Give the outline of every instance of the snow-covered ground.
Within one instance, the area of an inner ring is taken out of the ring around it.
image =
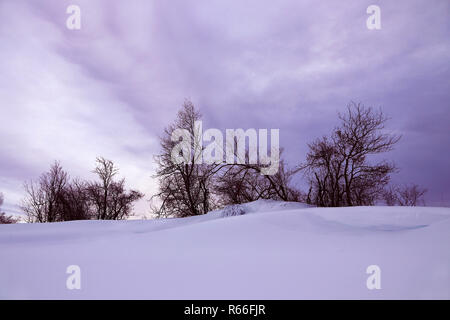
[[[247,214],[225,218],[220,210],[203,216],[188,218],[139,221],[80,221],[63,223],[0,225],[0,299],[30,298],[87,299],[133,298],[158,299],[325,299],[332,298],[355,299],[426,299],[431,298],[450,299],[450,208],[405,207],[312,208],[302,204],[267,201],[259,201],[242,206]],[[78,265],[81,270],[81,290],[68,290],[66,285],[68,265]],[[369,265],[378,265],[381,271],[381,289],[369,290],[365,283],[370,275],[365,272]]]

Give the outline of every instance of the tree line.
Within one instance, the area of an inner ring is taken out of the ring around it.
[[[174,122],[165,129],[160,139],[161,152],[154,158],[157,168],[154,178],[158,183],[158,192],[150,198],[150,212],[157,217],[184,217],[204,214],[214,209],[264,199],[304,202],[318,207],[370,206],[380,202],[390,205],[411,206],[424,205],[423,197],[427,190],[415,184],[398,186],[390,183],[391,175],[399,170],[394,163],[386,160],[372,162],[371,156],[383,154],[392,150],[401,137],[384,130],[388,119],[382,111],[352,102],[348,104],[345,113],[338,113],[339,123],[330,133],[309,143],[305,161],[293,167],[288,166],[281,154],[277,172],[272,175],[260,174],[268,164],[249,162],[248,146],[245,152],[245,160],[231,164],[224,161],[211,164],[196,162],[197,152],[188,152],[191,161],[176,164],[171,157],[177,141],[172,140],[172,133],[178,129],[184,129],[191,136],[192,150],[204,150],[196,134],[195,123],[203,117],[190,101],[185,101]],[[31,181],[24,184],[26,195],[21,206],[28,222],[51,222],[92,219],[105,220],[118,220],[127,218],[132,214],[133,204],[145,195],[136,190],[125,190],[125,178],[117,179],[118,170],[113,161],[98,157],[93,172],[98,176],[96,181],[87,181],[76,178],[72,179],[57,160],[52,164],[49,171],[42,174],[37,181]],[[307,180],[308,188],[305,193],[294,185],[294,177],[300,174]],[[17,220],[0,212],[0,223],[13,223]],[[0,207],[4,196],[0,194]]]
[[[95,181],[86,181],[76,178],[72,180],[57,160],[52,164],[49,171],[42,174],[37,181],[31,181],[24,184],[26,195],[21,207],[27,218],[27,222],[54,222],[91,219],[106,220],[119,220],[127,218],[132,212],[134,202],[144,196],[141,192],[134,190],[127,191],[125,187],[125,179],[115,179],[119,171],[113,161],[100,157],[96,159],[97,165],[93,171],[99,179]]]
[[[393,186],[389,184],[391,174],[398,170],[394,163],[386,161],[372,163],[368,157],[391,151],[401,137],[385,131],[385,124],[388,119],[381,111],[352,102],[347,105],[346,112],[339,115],[340,124],[331,133],[308,144],[309,151],[306,155],[306,161],[294,167],[289,167],[284,160],[280,159],[278,172],[273,175],[261,175],[262,164],[238,163],[195,164],[196,152],[191,152],[191,162],[178,164],[172,162],[171,153],[177,141],[172,141],[172,133],[178,129],[186,129],[191,136],[193,151],[204,146],[195,146],[195,122],[201,120],[201,115],[190,101],[186,101],[177,116],[175,122],[166,128],[161,139],[161,153],[154,157],[158,167],[155,177],[159,182],[159,192],[153,196],[152,211],[157,217],[183,217],[204,214],[213,209],[263,199],[305,202],[312,205],[323,207],[374,205],[378,201],[383,201],[389,205],[412,205],[423,204],[423,195],[427,191],[416,185]],[[294,176],[301,173],[307,180],[309,187],[308,192],[303,192],[293,185]]]

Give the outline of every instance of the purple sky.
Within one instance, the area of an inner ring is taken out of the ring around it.
[[[304,160],[307,142],[328,133],[337,122],[336,114],[351,100],[380,108],[392,118],[387,128],[404,136],[394,151],[385,157],[393,159],[401,170],[393,179],[398,183],[417,183],[429,189],[427,205],[450,205],[449,133],[450,113],[450,4],[449,0],[421,1],[326,1],[322,0],[262,1],[177,1],[60,0],[42,1],[0,0],[0,190],[5,196],[5,211],[13,213],[23,197],[22,181],[34,178],[47,169],[53,160],[58,159],[71,175],[91,179],[96,155],[114,159],[131,186],[151,195],[156,186],[150,177],[154,171],[153,156],[159,149],[157,137],[165,126],[171,122],[185,98],[190,98],[203,114],[205,128],[280,128],[280,140],[290,164],[294,165]],[[82,30],[66,29],[66,7],[72,4],[81,6]],[[381,7],[381,30],[368,30],[366,9],[372,3]],[[146,202],[137,205],[138,214],[146,213]]]

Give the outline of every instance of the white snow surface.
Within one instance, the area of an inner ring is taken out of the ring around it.
[[[0,299],[450,299],[450,209],[426,207],[378,207],[314,208],[304,204],[261,200],[241,206],[247,214],[225,218],[221,209],[202,216],[173,219],[119,221],[79,221],[59,223],[0,225]],[[78,265],[81,270],[81,290],[68,290],[66,268],[71,265]],[[381,268],[381,289],[369,290],[365,283],[369,275],[365,271],[370,264]]]

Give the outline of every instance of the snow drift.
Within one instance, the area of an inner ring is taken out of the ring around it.
[[[61,223],[0,225],[0,298],[5,299],[328,299],[450,299],[450,209],[422,207],[379,207],[315,208],[299,203],[258,201],[241,206],[244,215],[226,217],[222,209],[202,216],[180,219],[117,221],[78,221]],[[81,270],[81,290],[66,289],[66,268],[71,265],[78,265]],[[381,268],[381,289],[369,290],[365,283],[369,276],[365,271],[370,264]]]

